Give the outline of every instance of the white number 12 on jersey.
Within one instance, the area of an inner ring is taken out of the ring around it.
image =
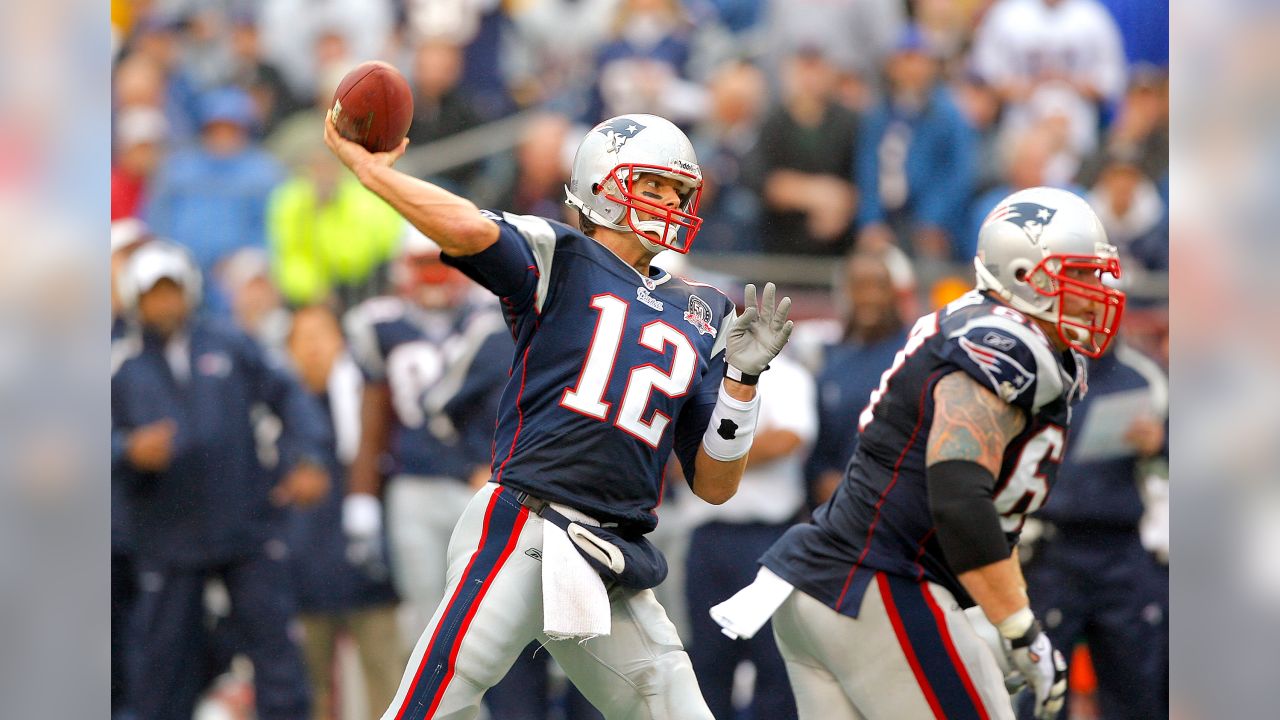
[[[639,344],[660,354],[664,353],[668,344],[675,350],[670,372],[664,372],[650,362],[630,369],[628,380],[614,423],[617,427],[656,448],[671,418],[656,409],[650,421],[643,419],[652,392],[656,390],[672,398],[686,394],[697,366],[697,352],[684,334],[664,321],[656,320],[645,325],[640,331]],[[575,387],[566,389],[560,402],[562,406],[589,417],[606,422],[612,404],[604,400],[620,348],[629,306],[627,302],[611,294],[603,294],[593,297],[590,305],[600,313],[579,379]]]

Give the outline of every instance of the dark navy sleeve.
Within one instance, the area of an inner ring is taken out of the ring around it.
[[[471,279],[506,301],[507,305],[520,314],[532,310],[539,312],[545,300],[557,238],[557,231],[547,220],[533,216],[520,216],[483,210],[482,214],[495,222],[499,229],[499,236],[495,243],[479,253],[465,256],[442,255],[443,262],[459,269]]]
[[[992,314],[944,324],[943,330],[948,334],[937,352],[949,363],[967,374],[1006,402],[1029,412],[1034,412],[1061,395],[1064,388],[1058,361],[1044,336],[1023,321]]]

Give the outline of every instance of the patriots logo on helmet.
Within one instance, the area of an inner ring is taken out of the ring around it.
[[[987,218],[983,225],[1001,221],[1009,222],[1019,227],[1033,244],[1037,244],[1045,226],[1052,220],[1058,210],[1035,203],[1027,202],[1020,202],[996,208]]]
[[[606,136],[609,140],[608,153],[616,153],[620,151],[627,141],[646,128],[646,126],[626,117],[620,117],[597,126],[596,131]]]

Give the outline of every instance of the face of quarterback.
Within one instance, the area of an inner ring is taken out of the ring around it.
[[[144,326],[164,337],[169,337],[178,331],[184,324],[189,310],[185,292],[179,284],[170,278],[161,278],[148,290],[142,293],[138,300],[139,318]]]
[[[640,173],[632,182],[632,193],[637,195],[659,206],[671,209],[678,209],[682,202],[681,192],[683,184],[669,177],[651,173]],[[658,219],[665,219],[637,208],[636,213],[638,218],[641,222]],[[654,242],[659,241],[659,232],[647,232],[643,234]]]

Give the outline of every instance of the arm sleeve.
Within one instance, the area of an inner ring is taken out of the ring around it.
[[[551,268],[558,237],[556,230],[547,220],[533,216],[518,216],[508,213],[499,214],[483,209],[482,213],[497,224],[500,232],[496,242],[481,252],[465,256],[442,255],[443,262],[459,269],[471,279],[503,299],[515,313],[540,312],[546,300],[550,284]]]
[[[927,473],[930,511],[937,530],[938,541],[952,570],[958,574],[1003,560],[1010,556],[1013,549],[1001,527],[1000,518],[993,501],[995,478],[984,467],[969,461],[949,460],[929,466]]]

